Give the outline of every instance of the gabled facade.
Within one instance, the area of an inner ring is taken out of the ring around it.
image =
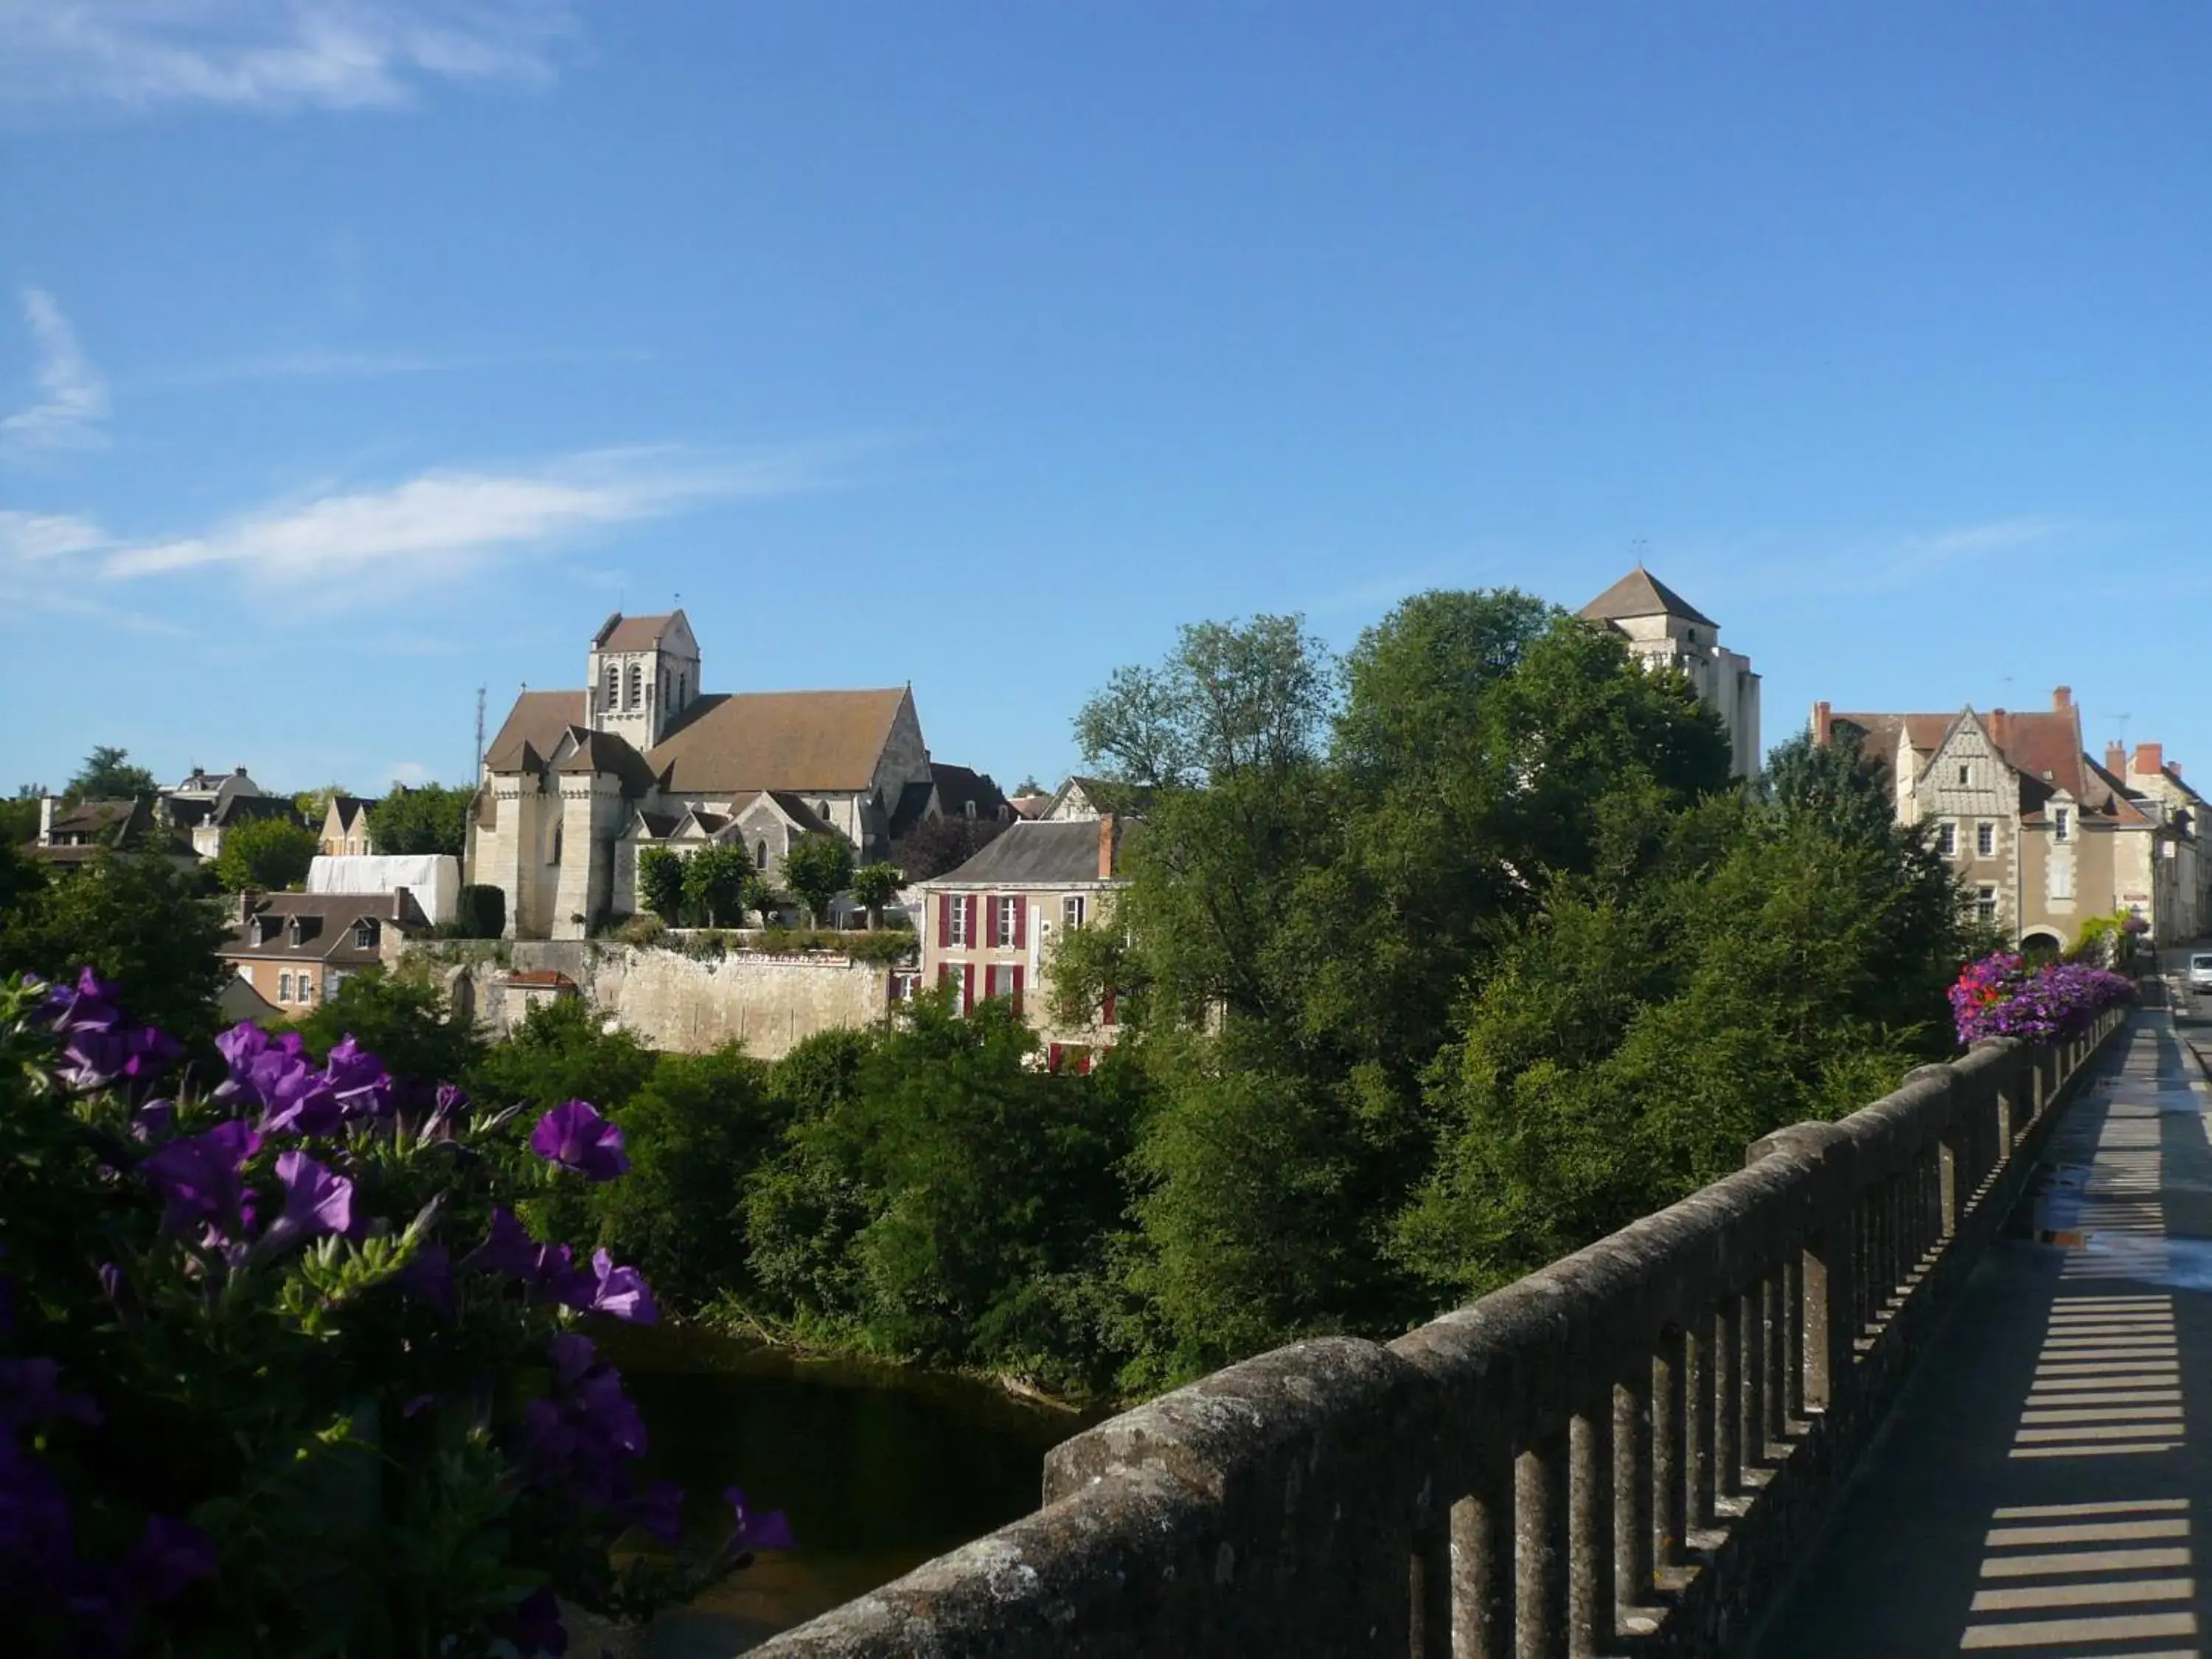
[[[296,823],[300,816],[290,797],[270,795],[253,781],[243,766],[225,774],[210,774],[198,769],[175,787],[162,793],[160,811],[204,862],[218,858],[228,831],[239,823],[275,817]]]
[[[1106,922],[1123,882],[1120,864],[1128,823],[1109,813],[1014,822],[966,863],[943,875],[916,884],[921,947],[918,985],[948,990],[963,1013],[986,999],[1007,998],[1044,1040],[1048,1064],[1087,1066],[1090,1054],[1118,1036],[1117,1011],[1110,994],[1090,1020],[1076,1027],[1060,1027],[1051,1018],[1042,991],[1056,943],[1079,929]]]
[[[2088,919],[2124,910],[2148,921],[2158,943],[2194,936],[2191,922],[2174,895],[2177,831],[2113,770],[2100,766],[2082,751],[2080,715],[2068,688],[2059,687],[2049,711],[1963,710],[1955,714],[1838,713],[1824,702],[1814,706],[1813,728],[1815,742],[1832,742],[1846,731],[1857,734],[1865,763],[1882,769],[1892,787],[1899,823],[1924,826],[1931,843],[1959,873],[1975,915],[2022,943],[2070,949]]]
[[[374,856],[376,852],[369,826],[370,809],[377,803],[367,799],[340,795],[331,796],[323,822],[319,830],[319,854],[326,857]]]
[[[299,1018],[335,993],[349,975],[384,963],[407,931],[426,926],[428,920],[410,893],[404,889],[386,895],[343,895],[293,893],[240,895],[228,937],[218,953],[239,978],[288,1018]]]

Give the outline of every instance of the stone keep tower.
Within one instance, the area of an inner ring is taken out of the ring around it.
[[[1703,702],[1718,713],[1729,734],[1733,774],[1744,779],[1759,775],[1763,758],[1759,744],[1759,678],[1747,658],[1720,646],[1718,625],[1639,565],[1580,611],[1583,618],[1604,623],[1625,635],[1630,652],[1647,668],[1673,667],[1686,675]]]
[[[641,754],[658,744],[681,714],[701,696],[699,647],[682,611],[664,615],[626,617],[617,611],[610,617],[593,637],[589,653],[586,696],[586,721],[592,729],[622,737]]]

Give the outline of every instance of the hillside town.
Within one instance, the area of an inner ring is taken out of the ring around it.
[[[242,825],[280,822],[312,834],[315,855],[292,890],[232,892],[232,1012],[268,1020],[295,1017],[327,1000],[352,975],[472,932],[501,941],[503,957],[443,969],[457,1004],[504,1030],[549,997],[579,996],[659,1047],[705,1048],[736,1036],[771,1055],[826,1026],[868,1021],[925,987],[944,992],[960,1012],[1002,999],[1037,1031],[1047,1065],[1084,1066],[1119,1029],[1112,991],[1078,1025],[1054,1019],[1042,990],[1056,941],[1111,916],[1127,842],[1142,833],[1146,792],[1091,776],[1010,797],[989,774],[934,757],[911,687],[775,692],[711,690],[692,622],[682,611],[610,617],[586,641],[580,689],[521,691],[486,746],[454,851],[380,852],[373,799],[334,792],[309,805],[261,788],[244,766],[127,799],[41,798],[32,856],[56,871],[79,866],[106,845],[149,851],[211,873]],[[2205,801],[2154,741],[2090,753],[2069,689],[2060,685],[2047,708],[1848,713],[1817,702],[1807,728],[1816,745],[1849,744],[1960,879],[1973,918],[2031,954],[2071,951],[2094,918],[2124,917],[2155,946],[2191,941],[2204,932],[2212,861],[2200,839]],[[1759,676],[1711,618],[1639,564],[1580,609],[1581,617],[1616,633],[1646,670],[1681,675],[1725,728],[1735,775],[1754,781],[1762,765]],[[688,861],[707,848],[734,849],[756,881],[758,927],[722,926],[648,902],[639,873],[661,854]],[[842,880],[815,914],[785,880],[793,848],[834,843],[843,872],[884,868],[885,900],[872,907]],[[909,948],[860,959],[836,937],[872,929],[903,931]],[[709,964],[732,951],[755,972],[715,974]]]

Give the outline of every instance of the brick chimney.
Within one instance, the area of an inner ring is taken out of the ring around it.
[[[1832,706],[1828,701],[1821,700],[1814,704],[1812,739],[1815,746],[1825,747],[1831,742]]]
[[[2133,770],[2146,775],[2155,775],[2163,770],[2162,744],[2154,743],[2142,743],[2137,745],[2135,752]]]
[[[237,896],[237,909],[236,920],[240,926],[248,926],[252,921],[258,895],[249,889],[240,892]]]
[[[52,844],[53,820],[58,800],[52,795],[43,795],[40,799],[38,843],[44,846]]]
[[[2052,712],[2064,712],[2072,708],[2072,697],[2070,687],[2062,685],[2054,689],[2052,695]]]
[[[1111,879],[1114,874],[1115,848],[1116,835],[1116,820],[1114,814],[1103,813],[1098,819],[1097,877],[1101,880]]]
[[[2115,741],[2108,743],[2106,752],[2105,762],[2106,769],[2118,776],[2124,777],[2127,768],[2127,752],[2123,744]]]
[[[403,923],[406,921],[411,890],[404,885],[392,888],[392,895],[394,902],[393,915],[394,921]]]

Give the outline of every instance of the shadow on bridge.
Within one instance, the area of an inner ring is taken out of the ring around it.
[[[2057,1127],[2034,1197],[1978,1268],[1952,1325],[1930,1351],[1756,1647],[1765,1659],[1979,1652],[2097,1656],[2199,1656],[2212,1619],[2212,1575],[2199,1543],[2212,1477],[2212,1154],[2203,1114],[2212,1101],[2170,1015],[2148,1010],[2100,1060],[2088,1090]]]

